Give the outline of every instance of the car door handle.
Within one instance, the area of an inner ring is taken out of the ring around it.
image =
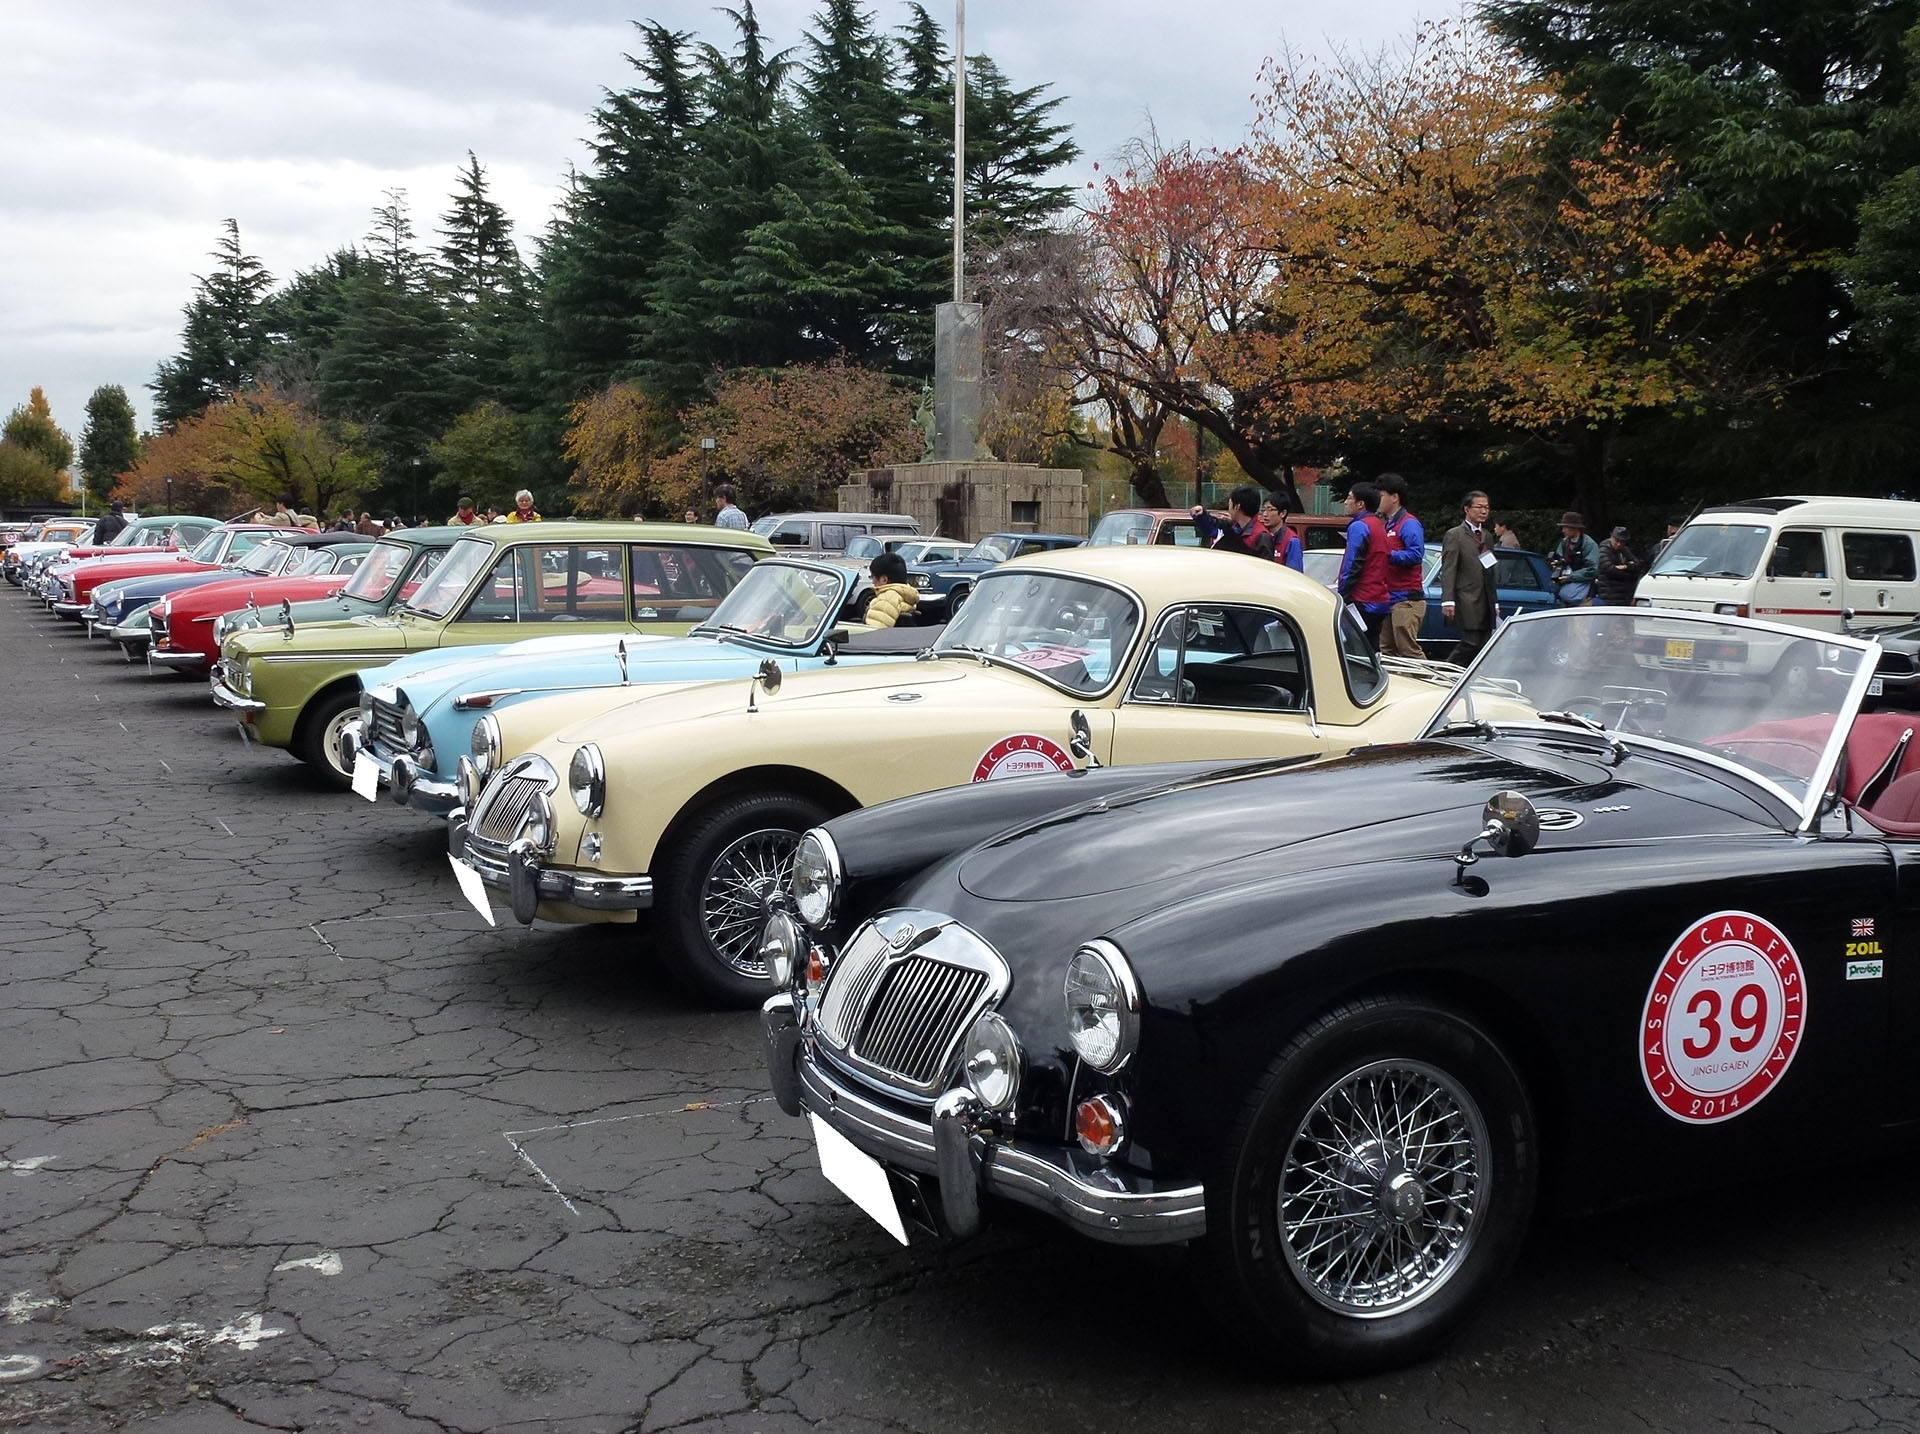
[[[1825,598],[1831,597],[1832,593],[1831,588],[1826,590],[1819,590],[1818,597]]]

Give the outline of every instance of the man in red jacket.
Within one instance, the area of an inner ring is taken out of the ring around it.
[[[1344,501],[1351,520],[1347,532],[1346,548],[1337,585],[1340,595],[1360,613],[1371,645],[1378,651],[1381,631],[1394,601],[1390,580],[1391,537],[1378,512],[1380,491],[1370,482],[1353,483]]]

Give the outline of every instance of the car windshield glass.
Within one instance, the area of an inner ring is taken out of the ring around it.
[[[205,536],[192,551],[190,555],[193,560],[203,562],[217,562],[225,534],[217,530]]]
[[[1761,525],[1701,519],[1687,525],[1670,543],[1650,572],[1654,576],[1680,576],[1745,578],[1752,575],[1769,540],[1771,529]]]
[[[845,579],[840,575],[785,563],[763,562],[753,566],[697,632],[733,632],[791,648],[808,647],[838,614]]]
[[[297,558],[286,571],[293,575],[329,573],[334,570],[336,555],[332,549],[326,548],[311,549]]]
[[[360,565],[344,591],[347,596],[378,602],[386,598],[399,574],[404,571],[414,549],[405,544],[382,542],[377,544]]]
[[[750,531],[761,536],[769,536],[782,520],[776,515],[769,515],[753,521],[750,527]]]
[[[1110,513],[1102,517],[1089,540],[1089,546],[1132,545],[1146,544],[1152,525],[1151,514],[1123,511]]]
[[[1857,685],[1873,649],[1852,640],[1756,623],[1619,609],[1573,609],[1513,619],[1503,626],[1429,729],[1429,735],[1466,723],[1547,727],[1564,734],[1586,728],[1629,749],[1637,743],[1692,752],[1738,768],[1805,810],[1826,787],[1835,738],[1852,726]]]
[[[997,563],[1012,557],[1017,540],[1007,535],[996,535],[979,540],[966,555],[966,560]]]
[[[290,551],[287,545],[276,542],[266,542],[248,552],[238,565],[239,571],[255,574],[275,573]]]
[[[462,539],[453,548],[428,581],[402,605],[408,609],[431,618],[444,618],[450,613],[475,576],[492,564],[496,551],[495,544],[482,539]]]
[[[1053,574],[1004,570],[984,575],[960,615],[947,625],[933,651],[940,656],[978,655],[1003,661],[1075,694],[1092,695],[1110,686],[1125,660],[1141,620],[1138,602],[1123,592],[1084,579]]]

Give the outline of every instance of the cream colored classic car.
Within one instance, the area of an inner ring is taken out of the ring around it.
[[[453,815],[452,852],[508,897],[519,921],[630,921],[651,907],[661,948],[679,975],[709,998],[756,1003],[767,991],[758,945],[766,898],[784,883],[799,833],[833,813],[943,786],[1071,768],[1075,713],[1083,714],[1091,757],[1105,763],[1329,754],[1415,736],[1451,688],[1457,668],[1383,665],[1344,605],[1325,588],[1282,566],[1207,551],[1107,548],[1034,555],[983,574],[968,605],[918,661],[837,668],[686,687],[611,703],[605,690],[522,703],[481,726],[460,780],[473,802]]]

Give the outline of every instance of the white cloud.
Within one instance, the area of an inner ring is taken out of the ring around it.
[[[86,399],[100,383],[123,384],[146,422],[153,367],[176,348],[180,313],[227,216],[238,219],[244,243],[281,280],[362,237],[384,190],[406,188],[420,234],[431,235],[468,149],[475,151],[525,245],[545,225],[570,165],[584,164],[591,112],[605,90],[625,87],[639,40],[631,21],[651,18],[727,49],[731,23],[708,0],[654,0],[636,10],[604,0],[199,0],[191,5],[155,5],[137,0],[70,0],[58,6],[0,6],[0,93],[7,96],[0,171],[0,413],[44,385],[59,421],[78,439]],[[1229,145],[1245,131],[1259,61],[1286,41],[1312,52],[1336,43],[1369,48],[1409,32],[1417,0],[1362,0],[1331,12],[1306,0],[1053,0],[974,0],[968,11],[968,51],[991,54],[1017,85],[1047,84],[1066,98],[1059,111],[1086,152],[1074,180],[1154,122],[1165,139]],[[761,23],[775,47],[799,43],[813,0],[760,0]],[[884,29],[905,23],[903,0],[869,0]],[[952,5],[932,0],[929,11],[950,27]]]

